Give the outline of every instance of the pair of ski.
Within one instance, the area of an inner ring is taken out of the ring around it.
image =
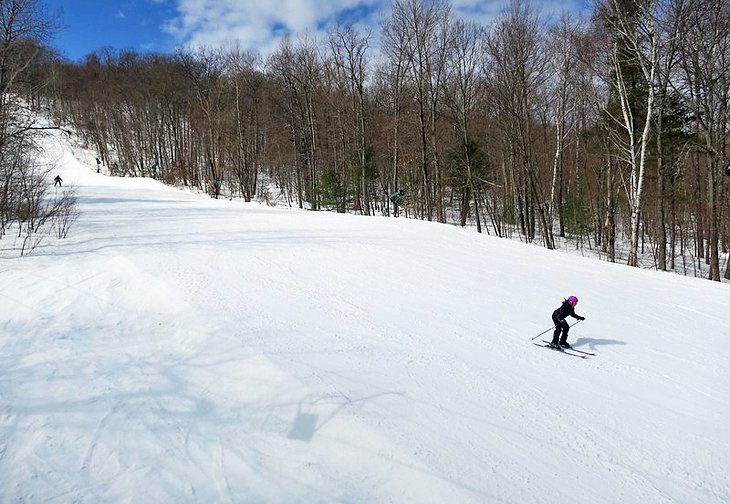
[[[572,347],[566,349],[564,348],[556,348],[550,345],[550,341],[542,340],[544,344],[534,343],[533,344],[540,347],[546,348],[568,355],[584,359],[588,358],[588,356],[595,356],[595,353],[586,352]]]

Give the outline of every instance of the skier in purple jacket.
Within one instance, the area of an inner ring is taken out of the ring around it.
[[[569,328],[569,323],[565,320],[569,315],[579,320],[585,320],[585,317],[576,314],[574,309],[578,302],[578,298],[575,296],[570,296],[563,301],[562,305],[553,312],[552,319],[555,325],[555,329],[550,346],[554,347],[571,348],[570,344],[567,343],[567,339]]]

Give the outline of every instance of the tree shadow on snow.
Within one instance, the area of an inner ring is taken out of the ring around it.
[[[298,405],[297,412],[290,431],[287,435],[288,438],[307,442],[311,441],[315,433],[336,416],[345,408],[356,403],[367,402],[376,398],[388,395],[398,395],[402,396],[406,394],[402,392],[389,391],[391,392],[384,392],[353,400],[343,394],[339,394],[335,396],[326,395],[316,400],[309,402],[300,401]],[[312,411],[317,409],[318,403],[330,406],[326,409],[332,410],[320,420],[320,416]],[[302,411],[305,409],[309,410],[308,412]]]

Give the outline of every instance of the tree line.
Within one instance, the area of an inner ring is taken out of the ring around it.
[[[565,14],[555,20],[542,19],[527,1],[513,0],[503,14],[487,27],[459,18],[445,0],[395,0],[375,34],[357,25],[334,25],[324,37],[288,37],[267,57],[235,47],[182,49],[171,55],[102,49],[75,63],[58,58],[39,66],[37,96],[61,119],[72,123],[115,175],[156,176],[169,183],[188,185],[249,200],[280,198],[297,207],[377,215],[395,215],[474,226],[477,231],[557,247],[566,242],[597,251],[607,259],[637,266],[642,258],[658,270],[692,270],[711,279],[730,278],[727,256],[729,238],[730,180],[722,174],[730,159],[727,148],[730,90],[730,6],[726,0],[600,0],[587,20]]]
[[[77,216],[75,195],[72,190],[51,187],[49,170],[36,161],[42,134],[53,127],[39,122],[37,111],[41,103],[49,77],[45,69],[59,60],[47,47],[48,37],[52,32],[54,21],[36,0],[0,0],[0,251],[23,255],[33,251],[49,234],[64,239]]]

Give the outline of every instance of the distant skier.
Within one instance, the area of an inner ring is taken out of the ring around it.
[[[102,163],[101,161],[97,156],[96,160],[97,168],[97,173],[100,173],[100,167]]]
[[[62,184],[62,178],[58,174],[54,179],[54,187],[57,186],[59,186],[59,188]]]
[[[396,191],[390,195],[389,200],[396,205],[400,205],[402,202],[405,196],[405,191],[401,189],[401,190]]]
[[[567,343],[567,339],[569,328],[569,323],[565,320],[569,315],[579,320],[585,320],[585,317],[576,314],[574,309],[578,302],[578,298],[575,296],[570,296],[563,301],[562,305],[553,312],[552,319],[555,325],[555,329],[552,341],[549,345],[553,347],[571,348],[570,344]]]

